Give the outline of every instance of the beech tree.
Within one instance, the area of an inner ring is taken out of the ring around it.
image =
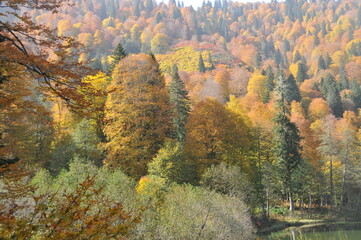
[[[323,119],[323,125],[324,127],[322,133],[320,137],[320,145],[318,149],[327,165],[328,162],[329,176],[329,187],[330,205],[333,206],[335,201],[334,196],[334,166],[335,158],[337,155],[339,151],[339,144],[336,135],[335,127],[336,121],[335,117],[332,115],[330,115]]]
[[[35,9],[49,11],[56,13],[58,9],[65,1],[53,0],[48,1],[42,0],[37,1],[25,0],[5,0],[0,3],[2,10],[0,22],[0,51],[2,55],[0,62],[1,69],[7,69],[2,75],[10,77],[16,75],[20,70],[34,79],[39,79],[38,84],[47,86],[42,93],[50,92],[64,99],[73,106],[84,106],[81,97],[77,91],[77,86],[81,84],[78,80],[87,73],[89,73],[89,69],[83,68],[73,56],[81,54],[80,44],[70,37],[58,36],[56,31],[45,26],[32,21],[31,16],[25,13],[19,13],[20,8]]]
[[[221,103],[214,99],[207,99],[197,104],[191,113],[187,125],[186,151],[198,162],[201,172],[206,168],[213,164],[223,161],[232,164],[244,164],[242,157],[243,150],[249,146],[248,129],[242,117],[224,107]]]
[[[0,159],[5,161],[19,159],[16,147],[19,144],[10,144],[9,139],[17,139],[12,133],[11,129],[15,124],[14,118],[23,119],[15,125],[24,127],[28,119],[38,115],[45,123],[49,114],[42,105],[36,99],[40,95],[44,100],[55,95],[66,101],[69,105],[78,110],[87,106],[87,101],[79,91],[77,87],[87,85],[79,80],[90,73],[89,69],[79,64],[74,56],[81,53],[81,45],[72,38],[57,35],[57,32],[41,24],[35,23],[26,11],[19,11],[23,9],[31,9],[42,10],[56,13],[58,9],[65,1],[56,0],[44,1],[19,0],[15,1],[6,0],[0,2],[1,13],[0,26],[0,50],[1,54],[0,67]]]
[[[107,152],[105,164],[114,167],[121,167],[124,171],[132,176],[140,177],[146,173],[146,165],[156,154],[167,136],[169,136],[171,123],[168,92],[165,86],[164,79],[160,72],[158,64],[153,55],[140,54],[129,56],[122,60],[116,67],[113,74],[112,82],[109,88],[110,93],[106,102],[105,115],[106,126],[103,128],[108,141],[105,145]]]
[[[78,239],[107,239],[116,238],[121,239],[130,237],[136,224],[140,222],[140,217],[141,211],[126,211],[121,201],[113,201],[104,195],[104,188],[95,185],[95,177],[88,177],[75,186],[74,191],[65,191],[60,193],[47,191],[45,194],[30,194],[36,190],[24,179],[29,173],[15,168],[11,168],[12,172],[10,177],[5,179],[7,193],[6,196],[1,196],[1,200],[0,208],[2,213],[0,219],[1,227],[0,238],[5,239],[32,239],[36,238],[45,239],[56,239],[63,240],[71,238]],[[25,202],[24,198],[33,200]],[[48,175],[46,180],[52,177]]]

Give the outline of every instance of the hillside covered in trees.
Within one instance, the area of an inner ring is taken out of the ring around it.
[[[252,239],[257,227],[283,215],[306,214],[308,218],[317,218],[322,211],[333,217],[359,218],[361,203],[361,6],[358,0],[325,1],[287,0],[283,2],[257,3],[241,3],[224,0],[204,1],[200,8],[187,7],[180,1],[170,0],[167,4],[149,0],[82,0],[58,1],[4,0],[0,5],[0,239],[26,239],[30,237],[42,239],[118,239],[122,237],[133,239]]]

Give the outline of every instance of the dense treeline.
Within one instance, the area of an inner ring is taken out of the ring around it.
[[[0,153],[2,193],[0,227],[5,238],[26,238],[30,236],[51,239],[128,237],[138,239],[188,238],[211,239],[252,239],[253,229],[250,213],[254,219],[273,217],[287,203],[292,213],[296,208],[337,207],[354,215],[361,206],[360,194],[361,88],[361,5],[356,1],[315,1],[289,0],[282,2],[244,4],[225,1],[206,2],[197,10],[172,0],[167,4],[146,0],[129,1],[125,0],[75,0],[63,5],[57,0],[36,2],[21,0],[17,2],[2,1],[0,39],[2,58],[0,62]],[[12,212],[11,207],[19,205],[20,209]]]

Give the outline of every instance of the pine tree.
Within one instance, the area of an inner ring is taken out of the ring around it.
[[[206,70],[202,56],[201,52],[199,55],[198,67],[198,71],[204,73]]]
[[[174,126],[174,136],[182,145],[185,141],[185,137],[186,133],[185,128],[190,110],[190,104],[188,94],[183,83],[178,74],[178,69],[176,65],[174,65],[173,70],[172,76],[172,80],[169,86],[170,98],[170,102],[172,110],[172,119]]]
[[[285,99],[290,103],[295,100],[295,101],[300,102],[302,98],[300,94],[300,92],[295,80],[294,76],[291,73],[290,75],[287,79],[285,83]]]
[[[358,5],[357,19],[357,27],[361,27],[361,7],[359,6]]]
[[[112,55],[112,59],[110,64],[108,68],[108,73],[111,74],[116,65],[117,64],[128,55],[120,42],[115,49]]]
[[[108,141],[105,145],[107,152],[107,156],[105,160],[105,164],[112,167],[121,167],[128,174],[134,177],[139,177],[146,174],[146,167],[148,162],[156,155],[158,151],[163,145],[165,138],[169,136],[171,124],[168,93],[163,76],[161,74],[158,64],[153,56],[144,54],[128,56],[118,64],[114,70],[110,91],[106,104],[105,113],[105,124],[104,132],[107,137]]]
[[[326,36],[327,32],[326,28],[326,24],[323,20],[321,27],[321,33],[323,38]]]
[[[314,33],[314,46],[316,47],[320,44],[320,40],[316,31]]]
[[[306,68],[302,62],[302,61],[298,63],[298,69],[296,79],[298,83],[300,83],[304,82],[307,77],[307,72]]]
[[[343,114],[343,109],[341,100],[340,95],[338,91],[335,87],[331,87],[326,97],[326,100],[333,113],[336,117],[341,118]]]
[[[293,62],[294,63],[296,63],[301,60],[301,56],[298,50],[297,50],[294,57]]]
[[[290,48],[290,43],[286,38],[284,41],[284,48],[285,52],[286,52],[290,51],[291,47]]]
[[[261,67],[262,63],[262,57],[260,53],[258,51],[255,56],[256,67],[259,68]]]
[[[342,117],[343,113],[343,109],[340,94],[338,89],[337,88],[336,83],[334,78],[331,74],[327,74],[325,78],[322,82],[322,92],[325,97],[327,102],[333,113],[336,117]]]
[[[140,15],[140,2],[139,0],[135,0],[134,3],[134,10],[133,15],[139,17]]]
[[[274,130],[274,155],[276,160],[277,172],[283,185],[283,189],[288,196],[290,204],[290,211],[294,211],[293,194],[295,190],[293,186],[294,182],[293,176],[301,161],[301,156],[300,152],[301,150],[300,141],[301,139],[299,131],[296,125],[290,121],[290,104],[286,97],[287,95],[287,81],[283,74],[283,73],[278,74],[276,92],[278,96],[277,103],[279,111],[274,121],[275,123]]]
[[[361,85],[360,87],[359,83],[354,80],[353,80],[350,85],[351,85],[351,98],[354,104],[356,109],[361,108]]]
[[[269,64],[266,70],[266,93],[264,101],[266,103],[268,103],[270,99],[271,92],[273,91],[274,87],[274,75],[272,69],[270,65]]]
[[[321,55],[318,60],[318,71],[326,69],[326,67],[324,59]]]
[[[328,53],[327,53],[324,59],[325,65],[327,70],[328,69],[329,69],[330,64],[331,66],[332,60]]]
[[[345,89],[349,89],[349,81],[346,74],[345,65],[343,60],[341,59],[340,58],[339,68],[340,84],[340,85],[339,89],[341,90]]]
[[[153,3],[153,1],[151,0],[146,0],[145,4],[145,8],[147,12],[152,12],[154,8]]]

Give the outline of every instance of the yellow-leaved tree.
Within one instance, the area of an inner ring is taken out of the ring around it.
[[[259,72],[255,72],[249,80],[247,89],[248,95],[252,95],[252,94],[256,95],[262,100],[266,98],[266,76],[263,75]]]
[[[156,154],[170,131],[170,118],[169,99],[164,79],[160,72],[158,64],[153,55],[140,54],[129,56],[122,60],[115,68],[113,75],[112,82],[109,88],[110,93],[106,102],[105,111],[105,123],[104,132],[108,140],[105,145],[107,152],[107,157],[104,164],[114,167],[120,167],[127,173],[135,177],[139,177],[145,174],[147,164]]]

